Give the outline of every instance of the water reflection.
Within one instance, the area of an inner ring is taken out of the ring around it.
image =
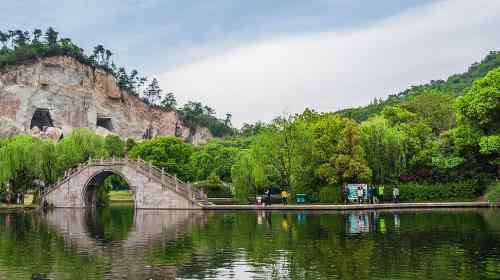
[[[60,209],[47,213],[0,213],[0,279],[28,279],[34,275],[48,279],[301,279],[453,279],[461,278],[500,279],[500,212],[492,210],[475,210],[451,209],[427,211],[364,211],[349,212],[259,211],[252,212],[152,211],[135,211],[127,206],[92,211]]]

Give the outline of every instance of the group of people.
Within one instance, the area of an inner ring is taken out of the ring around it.
[[[385,189],[383,185],[377,187],[373,186],[367,186],[364,189],[362,186],[358,186],[356,190],[356,202],[361,204],[366,202],[369,203],[384,203],[384,193]],[[400,203],[400,196],[399,189],[395,186],[392,190],[392,203]],[[346,204],[349,202],[349,191],[347,187],[348,186],[344,186],[344,200]]]
[[[263,203],[267,206],[272,204],[272,200],[271,189],[267,189],[264,194],[264,199]],[[288,200],[289,194],[286,190],[282,190],[280,194],[281,201],[283,205],[287,205],[288,204]],[[259,204],[259,201],[258,202]]]

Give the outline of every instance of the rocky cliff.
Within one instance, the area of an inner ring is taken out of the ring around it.
[[[0,70],[0,137],[22,133],[44,133],[49,128],[57,128],[64,134],[69,133],[73,128],[82,127],[106,133],[110,131],[119,135],[123,138],[135,138],[140,139],[147,135],[153,136],[160,135],[175,135],[196,144],[206,142],[211,136],[207,128],[200,128],[194,133],[184,126],[175,111],[168,111],[149,106],[135,96],[129,94],[119,89],[113,76],[100,69],[96,69],[82,64],[70,57],[50,57],[6,67]]]

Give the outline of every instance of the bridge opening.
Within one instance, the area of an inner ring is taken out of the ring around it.
[[[84,193],[86,205],[92,207],[106,207],[116,203],[133,205],[134,197],[132,190],[126,180],[120,175],[112,171],[103,171],[92,178],[87,185]]]
[[[48,127],[53,127],[53,122],[50,113],[48,109],[38,108],[37,108],[34,113],[31,121],[30,128],[31,129],[35,127],[38,127],[38,129],[43,130]]]

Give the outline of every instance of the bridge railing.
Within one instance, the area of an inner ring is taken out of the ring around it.
[[[64,175],[58,179],[55,183],[41,192],[41,197],[45,196],[73,177],[87,168],[91,166],[105,166],[126,165],[128,164],[133,166],[137,170],[138,170],[150,179],[155,179],[161,183],[162,187],[170,189],[176,192],[190,200],[206,200],[206,195],[201,191],[195,190],[187,183],[165,172],[163,168],[161,169],[155,166],[150,162],[145,161],[139,158],[135,159],[124,158],[96,159],[89,158],[87,161],[65,171]]]

